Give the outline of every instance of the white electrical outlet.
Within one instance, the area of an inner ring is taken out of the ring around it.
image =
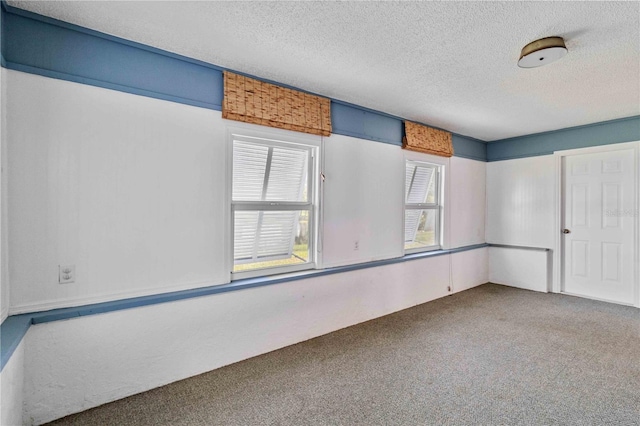
[[[75,282],[75,265],[59,265],[59,283],[62,284],[71,283]]]
[[[359,250],[359,241],[355,241],[354,244],[354,250]]]

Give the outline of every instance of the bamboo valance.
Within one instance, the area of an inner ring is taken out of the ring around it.
[[[278,86],[229,72],[224,71],[224,97],[222,111],[222,118],[319,135],[329,136],[331,132],[330,100],[325,98]]]
[[[406,149],[450,158],[453,154],[452,136],[450,132],[443,131],[408,121],[405,121],[405,132],[406,136],[403,139],[403,148]]]

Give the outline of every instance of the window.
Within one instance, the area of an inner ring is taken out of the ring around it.
[[[232,217],[233,225],[233,273],[234,279],[252,276],[294,271],[313,267],[314,203],[314,169],[315,147],[306,145],[243,136],[233,135]]]
[[[405,252],[409,253],[440,248],[440,235],[441,213],[442,208],[440,183],[441,169],[439,165],[415,161],[406,161],[405,190]]]

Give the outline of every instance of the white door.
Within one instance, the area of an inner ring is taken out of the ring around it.
[[[635,207],[635,154],[633,149],[566,156],[563,162],[563,193],[564,197],[563,232],[563,291],[567,293],[628,304],[634,304],[634,241],[636,216]]]

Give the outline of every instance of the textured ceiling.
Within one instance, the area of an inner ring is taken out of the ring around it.
[[[488,141],[631,116],[640,114],[640,2],[185,2],[9,1],[10,5],[225,67],[298,87],[309,91],[429,124]],[[558,62],[537,69],[519,69],[516,64],[522,47],[533,40],[552,35],[564,36],[570,54]]]

